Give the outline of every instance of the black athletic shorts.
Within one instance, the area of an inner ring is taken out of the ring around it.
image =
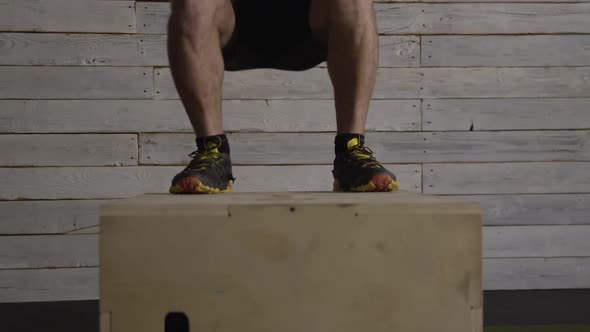
[[[223,50],[226,70],[232,71],[259,68],[271,68],[287,70],[305,70],[315,66],[326,60],[326,50],[314,37],[309,26],[309,14],[310,0],[232,0],[236,21],[234,31],[230,40]]]

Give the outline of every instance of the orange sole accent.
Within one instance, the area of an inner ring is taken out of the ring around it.
[[[371,179],[367,184],[355,187],[346,191],[354,192],[390,192],[399,190],[400,186],[398,182],[392,179],[389,175],[385,174],[378,174]],[[341,187],[338,180],[334,180],[334,186],[333,191],[337,192],[341,192],[345,191]]]
[[[201,181],[196,178],[192,177],[186,177],[179,180],[175,185],[170,187],[169,192],[173,194],[215,194],[231,192],[233,191],[233,181],[229,180],[226,189],[221,189],[208,186],[204,185]]]

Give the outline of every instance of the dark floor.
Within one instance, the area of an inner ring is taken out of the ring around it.
[[[590,332],[590,325],[536,325],[532,326],[503,326],[485,327],[483,332]]]
[[[590,332],[590,289],[574,290],[502,291],[485,291],[484,296],[484,323],[486,327],[485,332]],[[52,302],[0,304],[0,331],[17,332],[98,332],[98,301],[71,301],[69,302]]]

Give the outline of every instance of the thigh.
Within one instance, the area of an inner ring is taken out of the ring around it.
[[[233,32],[235,24],[235,16],[231,0],[171,0],[171,7],[172,11],[171,20],[177,20],[183,27],[192,31],[203,28],[203,29],[218,28],[220,39],[222,45],[226,45],[229,41]]]

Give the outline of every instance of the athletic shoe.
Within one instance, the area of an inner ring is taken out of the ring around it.
[[[347,146],[347,151],[339,154],[335,157],[333,174],[334,178],[334,191],[351,192],[387,192],[394,191],[399,189],[399,184],[394,174],[386,169],[375,158],[371,149],[361,144],[357,138],[353,138],[348,141]]]
[[[219,144],[212,142],[208,142],[206,148],[198,150],[188,155],[193,158],[189,165],[181,172],[174,177],[169,192],[175,194],[208,194],[230,192],[232,191],[232,185],[235,179],[232,174],[232,164],[229,154],[218,152]]]

